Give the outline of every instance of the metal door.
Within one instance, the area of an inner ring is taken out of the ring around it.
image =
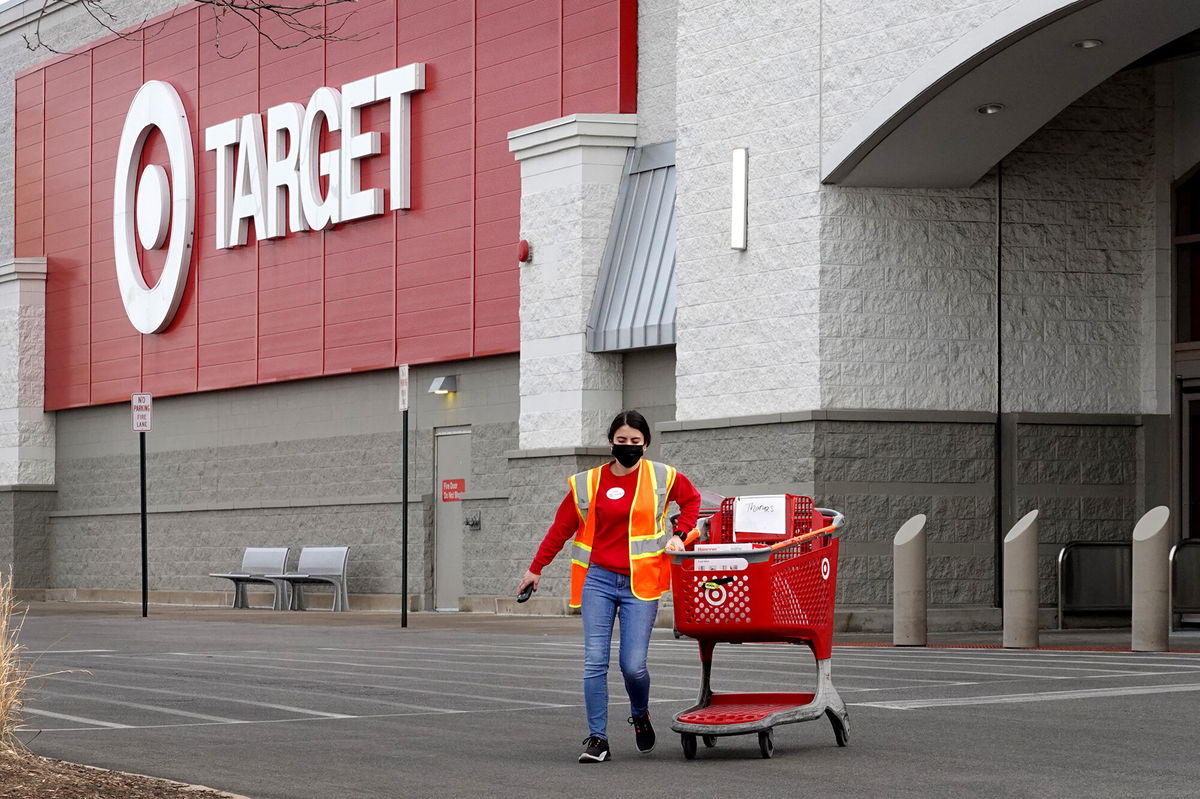
[[[469,427],[435,429],[434,474],[435,511],[433,579],[435,608],[439,611],[458,611],[463,590],[463,516],[460,495],[468,489],[471,459],[471,431]]]

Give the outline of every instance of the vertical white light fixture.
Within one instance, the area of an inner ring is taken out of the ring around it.
[[[736,148],[732,151],[731,168],[732,181],[730,244],[731,249],[743,250],[747,249],[748,205],[748,148]]]

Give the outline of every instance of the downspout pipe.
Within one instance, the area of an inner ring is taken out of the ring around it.
[[[1003,165],[1001,160],[996,167],[995,285],[995,338],[996,342],[995,363],[996,368],[995,383],[994,474],[994,605],[1003,607],[1003,579],[1002,570],[1005,532],[1004,495],[1005,487],[1003,478],[1005,465],[1004,451],[1007,444],[1004,433],[1003,412],[1003,354],[1002,350],[1003,296],[1002,284],[1003,252]]]

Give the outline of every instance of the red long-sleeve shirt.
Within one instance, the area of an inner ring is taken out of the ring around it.
[[[597,513],[595,536],[592,544],[591,563],[618,573],[630,574],[628,537],[630,512],[638,477],[638,469],[623,477],[613,474],[610,464],[603,465],[597,494],[593,499],[590,513]],[[551,562],[569,539],[577,533],[581,524],[573,495],[569,490],[557,511],[554,520],[539,548],[530,567],[532,573],[541,574],[543,568]],[[690,531],[696,524],[701,502],[700,493],[684,474],[678,473],[672,487],[667,496],[668,502],[675,502],[681,511],[675,526],[676,530]]]

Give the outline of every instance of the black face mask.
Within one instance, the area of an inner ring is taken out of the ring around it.
[[[623,467],[628,468],[633,467],[644,454],[644,447],[641,445],[619,444],[613,444],[611,451],[613,456]]]

